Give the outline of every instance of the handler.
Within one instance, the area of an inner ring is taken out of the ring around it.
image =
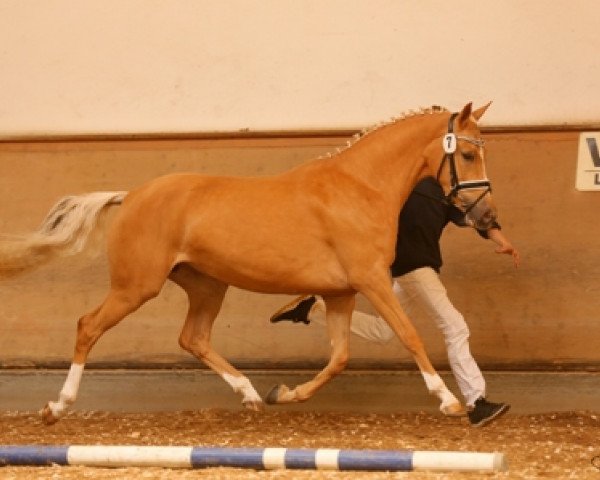
[[[444,336],[450,366],[467,406],[467,413],[470,423],[476,427],[485,425],[507,412],[511,406],[505,403],[494,403],[487,400],[485,379],[470,351],[468,340],[469,329],[462,315],[449,300],[446,290],[439,277],[442,260],[439,242],[444,228],[450,221],[461,227],[467,226],[464,213],[455,206],[445,201],[442,188],[433,177],[426,177],[418,183],[408,198],[400,214],[395,259],[391,267],[394,292],[406,313],[411,316],[418,308],[434,321]],[[303,296],[286,305],[270,318],[273,323],[285,320],[309,324],[311,320],[325,324],[325,306],[323,300],[314,296]],[[354,311],[350,328],[352,332],[368,340],[384,343],[396,336],[383,318]],[[490,239],[497,244],[496,253],[511,255],[516,268],[520,265],[520,254],[502,233],[499,224],[495,223],[487,230],[476,230],[483,238]]]

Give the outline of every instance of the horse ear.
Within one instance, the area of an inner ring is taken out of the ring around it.
[[[485,105],[474,111],[473,112],[472,114],[476,120],[479,120],[483,115],[491,104],[492,102],[490,101]]]
[[[458,114],[457,124],[463,127],[466,127],[472,113],[472,102],[470,102],[466,105],[465,105],[459,115]]]

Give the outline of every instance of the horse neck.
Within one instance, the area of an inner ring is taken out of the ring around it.
[[[382,127],[368,134],[342,153],[338,164],[345,173],[354,177],[360,182],[366,184],[390,206],[397,206],[399,210],[419,179],[427,175],[426,164],[423,152],[430,142],[444,134],[449,113],[436,113],[419,115],[397,121]]]

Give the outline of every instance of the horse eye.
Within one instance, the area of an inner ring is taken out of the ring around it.
[[[475,158],[475,154],[472,152],[461,152],[462,155],[465,160],[469,161],[473,161]]]

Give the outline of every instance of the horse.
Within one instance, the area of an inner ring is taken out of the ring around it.
[[[37,267],[55,257],[80,252],[104,212],[113,206],[119,206],[108,228],[106,244],[111,286],[102,304],[79,319],[71,365],[57,400],[48,402],[39,413],[46,424],[56,423],[75,402],[88,354],[100,337],[147,301],[158,295],[168,278],[186,291],[190,305],[179,338],[179,345],[220,375],[242,399],[243,406],[259,411],[265,404],[247,377],[214,350],[210,344],[211,330],[229,285],[254,292],[288,294],[319,294],[324,299],[331,347],[329,362],[314,378],[293,388],[277,384],[266,398],[266,403],[279,404],[305,401],[332,378],[344,370],[347,363],[350,316],[360,291],[389,325],[414,358],[429,392],[439,398],[441,411],[448,415],[460,414],[464,408],[441,379],[428,358],[422,340],[393,294],[389,267],[393,261],[399,213],[414,185],[426,175],[434,175],[443,188],[446,198],[464,211],[468,221],[478,228],[488,228],[497,215],[485,169],[484,146],[477,123],[490,104],[475,110],[469,102],[457,113],[437,106],[410,112],[357,134],[345,147],[277,175],[257,177],[208,176],[192,173],[175,173],[156,178],[131,191],[97,192],[62,198],[50,211],[37,231],[29,235],[0,241],[0,277],[8,278]]]

